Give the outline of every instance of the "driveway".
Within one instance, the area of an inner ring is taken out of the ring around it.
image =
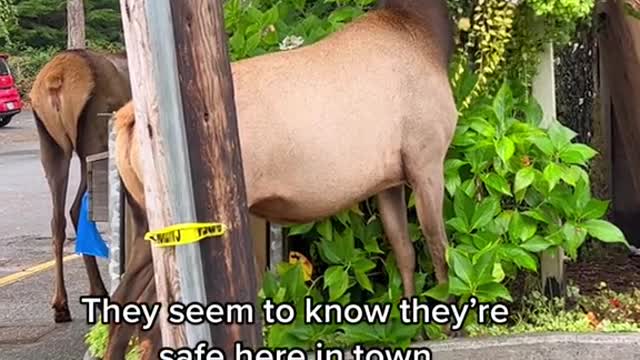
[[[85,351],[82,338],[90,326],[86,324],[84,306],[79,303],[79,297],[86,294],[88,287],[87,277],[81,258],[72,258],[64,264],[65,279],[73,322],[55,325],[50,306],[54,283],[50,234],[51,199],[40,161],[37,134],[32,113],[25,111],[14,118],[11,124],[4,128],[0,128],[0,230],[0,322],[0,359],[14,360],[29,359],[81,359]],[[79,162],[74,158],[70,172],[69,190],[67,196],[67,214],[79,182]],[[74,253],[74,241],[67,241],[65,245],[65,256]],[[99,259],[104,281],[108,281],[106,260]],[[71,221],[67,217],[67,237],[75,238]]]

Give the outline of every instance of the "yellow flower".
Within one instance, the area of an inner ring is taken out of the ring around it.
[[[471,23],[469,18],[467,17],[462,17],[458,22],[458,28],[461,30],[466,32],[467,31],[471,28]]]

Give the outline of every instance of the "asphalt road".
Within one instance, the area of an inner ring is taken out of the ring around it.
[[[51,261],[53,257],[50,236],[51,199],[40,161],[36,129],[30,112],[23,112],[14,118],[11,124],[4,128],[0,128],[0,280],[34,266]],[[5,286],[0,285],[0,360],[45,359],[82,359],[85,351],[83,337],[90,326],[86,324],[84,306],[79,303],[79,297],[88,292],[88,282],[82,259],[76,258],[65,263],[64,268],[67,291],[73,322],[55,325],[50,304],[53,292],[54,276],[51,268]],[[75,195],[79,180],[79,162],[74,158],[71,170],[66,215]],[[107,265],[105,260],[99,259],[104,281],[108,288]],[[73,240],[65,243],[65,255],[72,254],[75,246]],[[67,217],[67,238],[76,238],[70,221]]]

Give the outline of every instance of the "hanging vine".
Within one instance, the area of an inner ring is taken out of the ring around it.
[[[449,5],[458,29],[456,60],[451,77],[452,85],[457,88],[466,68],[471,67],[476,78],[473,86],[467,93],[459,105],[461,111],[468,107],[479,95],[496,89],[504,78],[516,79],[526,85],[530,85],[537,67],[540,53],[545,43],[552,42],[558,45],[562,45],[568,42],[575,30],[576,24],[587,19],[594,6],[594,0],[479,0],[475,1],[449,0]]]

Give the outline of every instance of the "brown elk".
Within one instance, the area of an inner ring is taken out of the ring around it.
[[[37,76],[30,93],[40,144],[41,160],[51,193],[53,207],[52,211],[51,228],[56,271],[55,276],[55,288],[52,303],[55,322],[66,322],[72,319],[68,308],[62,261],[63,245],[66,235],[65,203],[71,158],[75,152],[80,160],[81,170],[81,180],[73,203],[70,209],[70,216],[76,231],[82,195],[86,189],[86,156],[107,150],[108,125],[106,121],[100,121],[96,114],[112,112],[122,107],[131,97],[128,69],[126,57],[121,54],[103,54],[87,50],[67,50],[56,55],[43,67]],[[99,272],[95,256],[83,256],[89,278],[91,295],[107,295],[105,287]]]
[[[388,0],[337,32],[314,44],[289,51],[264,55],[231,63],[235,98],[249,210],[251,214],[279,223],[301,223],[330,216],[376,194],[385,232],[395,254],[401,275],[405,296],[414,295],[415,254],[408,232],[404,186],[408,183],[415,191],[418,217],[434,264],[437,281],[443,283],[449,278],[445,257],[447,242],[442,212],[444,189],[444,160],[456,126],[457,113],[448,77],[448,69],[453,47],[453,36],[446,0]],[[116,113],[117,141],[117,165],[129,196],[144,215],[144,179],[141,170],[133,106],[131,102]],[[145,255],[131,260],[130,268],[148,273],[151,258],[147,243],[137,240],[136,249]],[[113,298],[138,299],[144,288],[140,283],[123,281]],[[112,331],[109,355],[121,355],[115,343],[127,344]]]

